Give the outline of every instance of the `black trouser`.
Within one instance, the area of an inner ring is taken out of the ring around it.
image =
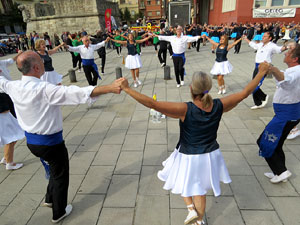
[[[52,203],[53,221],[59,218],[65,214],[65,209],[67,205],[68,194],[69,178],[69,163],[68,152],[64,142],[60,143],[60,144],[52,146],[47,146],[27,144],[28,147],[32,153],[37,157],[41,158],[49,163],[50,173],[50,177],[47,189],[45,200],[46,203]]]
[[[122,50],[122,47],[120,46],[116,46],[117,54],[120,55]]]
[[[278,144],[272,156],[268,158],[264,158],[267,162],[272,171],[275,175],[279,175],[287,170],[285,163],[285,155],[283,150],[282,147],[289,133],[300,121],[300,120],[296,121],[288,121],[284,128]],[[257,142],[259,142],[260,139],[262,135],[261,135],[258,140]]]
[[[173,56],[173,60],[175,73],[176,79],[177,84],[180,84],[180,78],[182,82],[183,80],[184,82],[184,69],[183,58],[179,56],[180,57],[176,56]]]
[[[277,35],[275,35],[275,37],[273,41],[274,43],[278,43],[277,42],[280,38],[279,34]]]
[[[155,51],[157,51],[157,49],[158,43],[154,44]]]
[[[168,47],[169,53],[171,57],[173,54],[173,52],[171,44],[169,44]]]
[[[97,84],[98,75],[97,73],[92,66],[89,66],[83,65],[84,72],[87,80],[89,84],[89,85],[96,86]],[[92,76],[93,73],[93,78]]]
[[[197,41],[196,48],[197,52],[199,52],[201,39],[199,38]]]
[[[104,69],[106,60],[106,54],[98,54],[99,56],[100,59],[101,57],[101,73],[104,73]]]
[[[240,42],[236,44],[234,48],[235,48],[235,52],[238,53],[240,52],[241,44],[241,40]]]
[[[259,106],[260,105],[261,105],[263,100],[264,102],[266,98],[266,94],[259,88],[258,89],[256,92],[252,93],[253,98],[255,105]],[[258,72],[258,68],[255,68],[254,72],[253,70],[253,75],[252,79],[254,79]]]
[[[81,69],[82,60],[80,55],[79,53],[76,57],[74,54],[73,67],[74,68],[76,68],[77,67],[77,63],[78,63],[78,68]]]
[[[167,64],[166,63],[167,49],[162,49],[160,48],[158,52],[158,57],[161,64],[163,63]]]

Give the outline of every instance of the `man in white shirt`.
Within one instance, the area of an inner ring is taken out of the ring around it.
[[[248,40],[244,35],[244,40],[248,41],[250,47],[251,47],[257,51],[255,61],[255,68],[253,72],[253,77],[252,79],[256,76],[258,72],[258,68],[259,64],[265,61],[269,63],[271,63],[272,58],[273,54],[277,53],[281,53],[283,51],[287,49],[285,45],[281,47],[272,42],[274,36],[272,32],[265,32],[262,38],[262,42],[258,43],[258,44],[253,41]],[[263,82],[264,78],[263,78],[258,86],[254,91],[252,95],[253,95],[253,98],[255,105],[250,108],[253,109],[257,109],[262,108],[267,105],[268,100],[269,96],[264,93],[260,88]]]
[[[295,48],[288,51],[285,55],[284,62],[288,65],[288,69],[283,72],[276,68],[270,65],[269,72],[276,78],[276,89],[273,100],[273,104],[275,115],[266,127],[262,134],[260,136],[257,142],[260,149],[260,155],[264,157],[273,172],[264,173],[272,183],[286,182],[288,178],[292,175],[290,171],[288,171],[285,165],[285,156],[282,147],[289,133],[300,121],[300,46],[298,43]]]
[[[100,80],[101,78],[99,74],[97,66],[94,61],[94,51],[95,51],[102,47],[105,47],[105,43],[108,42],[109,38],[106,39],[106,40],[94,45],[89,43],[91,43],[91,42],[88,36],[84,36],[82,40],[83,43],[84,44],[76,47],[67,46],[69,45],[64,45],[69,51],[74,52],[80,53],[80,55],[82,59],[83,68],[89,85],[96,86],[98,77],[99,77]],[[92,76],[93,73],[93,78]]]
[[[177,87],[183,86],[184,84],[184,76],[185,52],[187,45],[188,42],[193,42],[197,41],[200,37],[200,36],[191,37],[183,35],[183,29],[181,26],[177,26],[176,32],[176,36],[162,36],[160,35],[158,36],[159,40],[166,41],[170,42],[173,52],[172,58],[173,60],[176,79],[177,83]]]
[[[49,163],[50,169],[50,177],[44,205],[52,208],[53,215],[52,222],[57,223],[70,214],[72,210],[72,206],[67,204],[67,200],[69,180],[69,164],[68,153],[63,139],[62,132],[63,128],[62,124],[63,120],[60,105],[72,105],[83,104],[95,97],[107,93],[120,93],[120,79],[115,81],[111,85],[93,87],[91,86],[81,88],[76,86],[57,86],[39,79],[44,73],[44,65],[42,60],[38,54],[32,51],[27,51],[19,56],[17,60],[17,67],[23,73],[22,80],[10,81],[1,76],[0,79],[0,90],[10,95],[15,105],[16,112],[20,126],[25,131],[25,135],[27,139],[27,146],[34,155],[43,159]]]

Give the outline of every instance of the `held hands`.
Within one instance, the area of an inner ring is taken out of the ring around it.
[[[110,85],[111,87],[111,92],[116,94],[120,94],[120,93],[122,89],[121,88],[121,86],[123,79],[126,79],[124,78],[120,78],[116,80]]]
[[[109,38],[108,36],[105,41],[106,43],[111,40],[110,36]]]
[[[271,64],[270,64],[265,61],[266,62],[260,63],[259,68],[259,72],[264,72],[264,74],[268,73],[269,70],[271,66]]]

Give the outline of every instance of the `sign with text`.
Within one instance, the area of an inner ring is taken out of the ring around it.
[[[253,18],[273,18],[290,17],[295,17],[296,12],[296,8],[266,8],[262,9],[253,9]]]

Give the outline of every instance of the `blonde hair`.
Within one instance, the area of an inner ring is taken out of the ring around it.
[[[204,108],[208,108],[212,105],[213,101],[212,97],[208,93],[212,87],[212,80],[210,76],[209,76],[205,73],[201,71],[194,73],[192,79],[191,90],[192,98],[194,99],[199,98],[202,103]]]
[[[45,40],[41,39],[38,39],[35,43],[35,49],[39,51],[40,50],[40,46],[43,44],[45,44]]]

